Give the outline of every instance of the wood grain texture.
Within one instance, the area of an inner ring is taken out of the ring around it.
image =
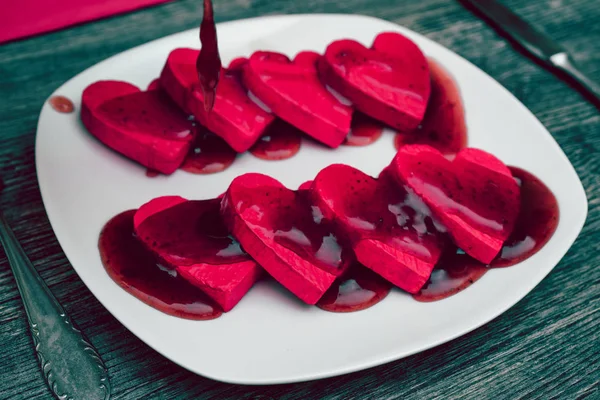
[[[191,374],[156,353],[119,324],[88,291],[68,263],[50,228],[40,197],[34,168],[34,138],[38,114],[43,102],[52,91],[75,74],[105,58],[142,43],[198,25],[201,1],[183,0],[5,45],[0,47],[0,173],[7,185],[0,202],[29,256],[62,304],[99,350],[109,369],[116,399],[309,399],[316,398],[339,399],[357,398],[376,399],[599,399],[600,391],[600,113],[576,91],[521,54],[496,33],[457,2],[449,0],[215,0],[215,12],[219,22],[268,14],[335,12],[367,14],[391,20],[423,34],[470,60],[515,94],[550,131],[572,161],[583,182],[589,201],[589,217],[581,236],[563,260],[539,286],[509,311],[474,332],[431,350],[389,364],[340,377],[291,385],[254,387],[223,384]],[[0,257],[0,399],[47,399],[50,395],[39,372],[27,326],[24,311],[4,253]],[[600,9],[596,0],[504,0],[505,4],[561,41],[591,78],[600,82]]]

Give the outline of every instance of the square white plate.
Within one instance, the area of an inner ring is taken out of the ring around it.
[[[261,49],[278,50],[291,56],[301,50],[323,51],[329,42],[344,37],[356,39],[368,46],[379,32],[388,30],[400,32],[414,40],[426,54],[440,61],[456,78],[463,96],[469,133],[469,145],[490,151],[506,163],[526,169],[541,178],[557,196],[561,214],[558,229],[547,245],[531,258],[511,268],[493,270],[467,290],[443,301],[422,304],[399,291],[393,291],[385,300],[368,310],[347,314],[335,314],[304,305],[274,283],[260,283],[251,290],[234,310],[213,321],[191,321],[168,316],[146,305],[123,290],[108,277],[100,261],[97,244],[99,232],[108,219],[126,209],[136,208],[153,197],[174,194],[197,199],[214,197],[225,191],[232,179],[241,173],[253,171],[269,174],[292,188],[315,176],[320,169],[334,162],[348,163],[370,174],[377,174],[394,156],[393,136],[390,132],[373,145],[361,148],[343,146],[334,151],[305,142],[298,155],[286,161],[268,162],[244,154],[225,172],[204,177],[179,171],[170,177],[146,178],[144,168],[118,155],[98,142],[83,128],[78,115],[82,91],[86,86],[100,79],[117,79],[131,82],[143,88],[159,74],[169,52],[176,47],[199,47],[197,29],[169,36],[121,53],[88,69],[61,86],[55,93],[74,100],[77,112],[70,114],[58,114],[46,103],[41,112],[37,133],[36,162],[39,184],[49,219],[66,256],[89,289],[114,316],[143,341],[174,362],[194,372],[220,381],[251,384],[270,384],[309,380],[342,374],[389,362],[443,343],[466,333],[493,319],[520,300],[540,282],[562,258],[579,234],[587,215],[587,201],[582,185],[568,159],[541,123],[511,94],[486,74],[459,56],[418,34],[389,22],[369,17],[349,15],[295,15],[258,18],[218,24],[219,42],[224,65],[234,58]]]

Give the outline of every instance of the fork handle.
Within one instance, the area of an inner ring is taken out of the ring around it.
[[[0,212],[0,241],[4,248],[24,304],[39,363],[44,377],[53,394],[59,399],[109,399],[111,390],[107,371],[95,348],[72,322],[31,263],[2,214]]]

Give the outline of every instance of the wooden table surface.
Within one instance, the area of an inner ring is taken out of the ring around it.
[[[196,376],[164,358],[135,337],[107,312],[80,281],[59,247],[46,216],[38,188],[34,163],[34,142],[37,119],[42,103],[57,87],[83,69],[133,46],[198,25],[201,0],[183,0],[0,46],[0,174],[7,185],[1,198],[2,207],[32,261],[67,311],[97,347],[109,370],[115,399],[165,398],[298,399],[326,398],[438,399],[551,399],[600,398],[600,113],[576,91],[520,53],[455,0],[215,0],[217,22],[271,14],[332,12],[368,14],[394,21],[437,41],[480,67],[512,92],[540,119],[565,151],[582,180],[589,200],[589,215],[584,231],[563,260],[539,286],[509,311],[474,332],[423,353],[364,371],[319,381],[279,386],[241,386],[224,384]],[[0,255],[0,398],[50,398],[37,364],[28,330],[24,310],[4,253]],[[516,12],[536,23],[565,45],[582,67],[594,79],[600,82],[600,9],[597,0],[503,0]]]

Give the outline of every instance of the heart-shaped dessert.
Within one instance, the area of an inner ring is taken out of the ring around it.
[[[445,226],[456,245],[477,260],[487,264],[495,258],[512,231],[519,212],[520,202],[520,189],[509,170],[499,159],[482,150],[471,148],[462,149],[453,161],[449,161],[437,150],[427,145],[408,145],[401,148],[389,167],[392,174],[399,183],[408,185],[430,207]]]
[[[183,162],[194,136],[194,128],[191,122],[161,90],[140,91],[136,86],[120,81],[98,81],[86,88],[82,95],[81,120],[88,131],[108,147],[149,168],[167,174],[173,173]]]
[[[332,42],[327,48],[325,54],[319,61],[319,71],[324,82],[352,102],[358,110],[399,130],[410,130],[416,128],[424,116],[430,93],[430,80],[427,60],[417,45],[407,38],[395,32],[386,32],[378,35],[370,49],[353,40],[340,40]],[[395,50],[390,54],[391,49]]]
[[[315,304],[323,294],[352,261],[331,230],[331,226],[322,220],[320,211],[310,204],[306,191],[292,191],[273,178],[258,173],[248,173],[235,178],[230,185],[222,202],[221,209],[230,230],[246,251],[272,276],[295,295],[308,304]]]
[[[216,96],[213,109],[209,112],[205,111],[203,93],[200,86],[196,65],[199,50],[180,48],[171,52],[161,73],[160,82],[161,86],[185,112],[193,115],[204,126],[222,138],[237,152],[243,152],[249,149],[258,139],[275,117],[263,110],[249,98],[241,83],[241,66],[237,64],[235,69],[222,69],[216,92]]]
[[[274,114],[322,143],[333,148],[338,147],[349,133],[353,109],[343,104],[322,85],[317,73],[317,61],[321,56],[313,52],[302,52],[297,55],[293,62],[286,56],[279,53],[263,51],[258,51],[251,56],[243,73],[244,83],[250,92],[270,108]]]
[[[249,290],[259,277],[262,270],[250,256],[242,250],[239,243],[230,235],[220,215],[220,199],[192,201],[176,196],[166,196],[154,199],[140,207],[134,216],[134,227],[137,237],[166,265],[162,265],[180,275],[212,298],[226,311],[231,310]]]
[[[351,244],[358,261],[395,285],[411,293],[416,293],[427,281],[441,253],[445,240],[429,209],[414,193],[411,189],[396,184],[385,170],[377,180],[352,167],[341,164],[334,164],[321,171],[313,181],[310,193],[312,201],[322,212],[325,219],[333,223],[339,236],[346,237]]]

